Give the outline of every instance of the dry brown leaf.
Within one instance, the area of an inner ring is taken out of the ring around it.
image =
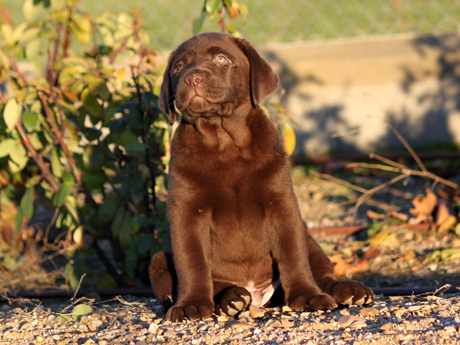
[[[367,212],[367,216],[372,219],[384,219],[386,216],[383,214],[378,213],[371,210],[368,210]]]
[[[374,317],[379,314],[379,310],[375,308],[371,307],[367,308],[364,308],[360,310],[359,315],[362,316]]]
[[[455,216],[451,215],[438,227],[438,231],[441,232],[446,232],[454,228],[458,221],[457,220]]]
[[[445,222],[450,216],[454,215],[454,212],[448,207],[446,202],[443,200],[439,200],[438,206],[436,210],[435,218],[435,222],[436,226],[439,226]]]
[[[354,323],[356,322],[363,323],[364,323],[365,325],[366,321],[364,318],[357,316],[349,315],[345,315],[340,318],[338,322],[340,326],[344,327],[344,328],[348,327]]]
[[[407,222],[409,218],[410,217],[406,214],[394,211],[391,212],[390,211],[388,215],[392,217],[400,220],[404,222]]]
[[[357,259],[355,263],[352,258],[344,259],[339,253],[330,258],[333,263],[335,264],[334,269],[334,274],[338,277],[344,277],[351,278],[355,272],[356,273],[366,271],[368,268],[368,260],[363,260]]]
[[[417,217],[417,216],[422,215],[427,216],[432,214],[438,202],[438,199],[435,193],[433,193],[428,187],[426,190],[426,195],[417,195],[412,201],[414,208],[410,210],[411,214]]]
[[[414,250],[409,250],[403,255],[405,256],[401,257],[397,260],[396,261],[398,262],[410,260],[416,257],[416,254]]]
[[[381,250],[377,248],[370,248],[369,250],[364,253],[363,258],[365,260],[369,260],[381,254]]]

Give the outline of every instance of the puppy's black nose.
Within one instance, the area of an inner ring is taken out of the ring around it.
[[[193,86],[198,85],[204,81],[205,80],[205,76],[200,73],[196,72],[195,73],[191,73],[185,76],[185,84],[189,86]]]

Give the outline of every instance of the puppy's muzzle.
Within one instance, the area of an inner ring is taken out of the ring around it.
[[[184,79],[185,83],[188,87],[193,88],[200,86],[201,83],[205,81],[205,79],[206,79],[204,75],[198,72],[193,72],[195,73],[190,73],[186,75]]]

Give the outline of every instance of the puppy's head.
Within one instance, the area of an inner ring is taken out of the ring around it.
[[[279,79],[268,64],[246,40],[236,38],[230,35],[215,33],[204,33],[195,36],[181,44],[170,56],[165,73],[160,95],[159,104],[162,111],[170,114],[170,123],[173,124],[175,120],[175,105],[187,121],[198,117],[231,116],[241,107],[250,106],[254,107],[278,87]]]

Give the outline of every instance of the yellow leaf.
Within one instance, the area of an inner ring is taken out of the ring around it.
[[[291,156],[294,151],[296,144],[296,138],[295,133],[293,128],[289,123],[285,122],[283,125],[283,143],[286,151],[289,156]]]
[[[235,1],[234,0],[230,8],[230,16],[231,20],[235,19],[237,16],[239,12],[239,4]]]

